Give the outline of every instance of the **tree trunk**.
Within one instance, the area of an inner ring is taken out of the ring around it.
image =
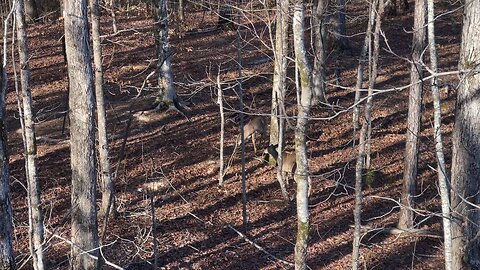
[[[6,62],[4,62],[0,68],[1,70],[0,93],[0,178],[0,256],[0,269],[8,270],[12,270],[16,269],[12,243],[12,235],[13,231],[12,226],[12,210],[10,194],[9,167],[9,163],[7,135],[5,116],[6,112],[6,103],[5,103],[7,88],[7,77]],[[6,53],[6,45],[5,43],[3,53]],[[6,19],[5,22],[9,22]]]
[[[112,27],[113,33],[117,33],[118,31],[116,16],[115,10],[117,6],[116,5],[116,1],[114,0],[110,0],[110,11],[112,19]],[[62,1],[64,0],[59,0]]]
[[[295,59],[300,74],[301,96],[299,102],[297,123],[295,133],[296,165],[295,178],[297,185],[296,203],[297,201],[297,236],[295,248],[295,269],[300,270],[307,269],[307,252],[309,225],[308,196],[308,168],[306,138],[306,128],[309,115],[312,96],[312,86],[311,77],[312,71],[307,59],[307,51],[305,47],[304,34],[305,30],[304,23],[304,0],[295,0],[294,5],[293,28]]]
[[[346,35],[346,1],[344,0],[337,0],[337,2],[338,10],[336,27],[334,39],[335,39],[335,44],[337,45],[337,49],[342,50],[349,50],[350,46],[349,41]]]
[[[114,185],[110,168],[106,119],[106,114],[104,102],[103,79],[103,72],[101,54],[102,54],[100,36],[100,13],[98,0],[90,0],[91,13],[92,19],[92,30],[93,52],[95,69],[95,92],[97,116],[98,138],[98,143],[99,161],[101,176],[101,186],[102,200],[99,212],[99,216],[109,215],[113,213],[115,208]]]
[[[282,153],[283,143],[283,130],[279,129],[285,120],[283,119],[285,109],[284,105],[286,82],[287,59],[288,47],[289,0],[279,0],[277,3],[277,21],[275,41],[275,59],[274,74],[272,92],[272,107],[270,131],[270,145],[278,145],[277,153]],[[283,197],[288,200],[288,195],[285,186],[281,171],[277,175],[277,179],[279,182]],[[277,170],[281,170],[281,154],[279,154],[277,162],[278,166]],[[275,160],[270,156],[272,164]]]
[[[360,107],[358,103],[360,99],[360,94],[361,96],[360,89],[362,88],[364,73],[364,69],[365,65],[368,61],[367,56],[367,51],[371,42],[371,35],[368,33],[371,33],[374,24],[375,16],[374,12],[372,10],[372,6],[376,6],[371,4],[369,8],[369,17],[366,34],[363,47],[362,48],[359,60],[359,64],[357,68],[357,77],[355,89],[355,94],[353,112],[353,124],[354,130],[353,134],[356,135],[356,131],[359,127],[359,123]]]
[[[451,195],[453,221],[452,225],[453,253],[453,269],[480,269],[480,231],[478,225],[480,221],[480,212],[478,208],[480,201],[480,110],[480,103],[477,90],[480,89],[480,75],[478,71],[478,64],[480,60],[480,48],[478,40],[480,36],[480,1],[467,1],[464,10],[464,17],[459,69],[463,72],[460,80],[461,84],[457,94],[457,98],[454,129],[452,139],[453,146],[452,169],[452,197]],[[477,72],[469,71],[476,68]]]
[[[314,8],[312,16],[312,30],[314,38],[313,44],[314,48],[314,65],[312,77],[313,89],[313,97],[312,104],[318,104],[319,102],[326,103],[328,102],[326,96],[326,76],[325,65],[326,33],[324,21],[324,16],[326,5],[325,0],[317,0],[317,4],[314,3]]]
[[[441,105],[440,94],[438,86],[437,77],[432,77],[431,84],[434,108],[434,136],[437,161],[437,172],[439,184],[439,190],[441,199],[444,237],[444,250],[445,270],[452,270],[452,244],[451,227],[450,208],[448,180],[447,179],[441,131]],[[434,4],[433,0],[428,0],[427,3],[428,31],[428,38],[430,58],[430,68],[435,74],[437,71],[437,56],[434,29]]]
[[[410,81],[413,85],[409,89],[409,102],[407,122],[406,143],[405,151],[403,183],[402,192],[400,202],[402,206],[400,210],[398,226],[401,229],[411,229],[414,225],[414,214],[413,209],[415,205],[414,198],[416,195],[416,185],[418,158],[419,144],[418,136],[420,132],[421,122],[421,115],[422,93],[423,83],[416,83],[423,78],[422,65],[422,54],[425,48],[425,11],[426,5],[425,0],[416,0],[415,5],[414,24],[412,46],[413,46],[412,63],[410,70]]]
[[[372,123],[371,122],[371,112],[373,105],[373,90],[378,72],[378,63],[380,44],[380,38],[381,24],[384,12],[384,4],[383,0],[379,0],[378,7],[376,12],[375,29],[373,35],[373,54],[369,62],[371,65],[369,73],[369,80],[368,95],[365,112],[365,116],[367,124],[366,151],[366,162],[365,166],[370,172],[371,168],[371,155],[370,157],[371,149]]]
[[[158,62],[157,68],[158,76],[159,95],[156,101],[159,103],[158,108],[166,107],[169,108],[175,108],[178,110],[182,111],[182,107],[179,103],[175,88],[171,61],[172,55],[168,39],[168,21],[167,0],[154,0],[155,6],[154,18],[155,22],[155,28],[156,46]]]
[[[29,213],[29,231],[30,251],[33,261],[33,268],[36,270],[44,270],[44,256],[43,251],[44,233],[43,212],[41,208],[41,204],[40,189],[37,174],[36,158],[37,154],[34,121],[33,123],[32,105],[31,88],[30,84],[29,53],[27,43],[27,39],[26,26],[24,14],[24,4],[23,0],[18,0],[15,14],[17,21],[17,35],[19,55],[21,89],[23,106],[23,130],[22,128],[24,143],[26,160],[25,165],[27,181]]]
[[[240,17],[237,15],[236,22],[238,26],[236,29],[236,38],[237,66],[238,76],[237,81],[239,96],[240,125],[241,154],[241,163],[242,169],[241,173],[242,205],[242,220],[244,231],[247,232],[248,223],[247,200],[246,173],[245,151],[244,116],[244,97],[243,80],[242,82],[243,75],[242,52],[242,45]]]
[[[375,28],[373,44],[373,55],[372,57],[371,39],[372,33],[367,31],[368,40],[369,56],[370,60],[368,94],[365,110],[365,116],[359,136],[359,153],[357,159],[355,173],[355,193],[354,224],[354,233],[352,257],[352,269],[359,269],[359,264],[361,232],[360,230],[361,226],[362,196],[362,175],[364,167],[364,161],[366,161],[367,169],[370,169],[369,152],[370,147],[371,119],[372,101],[373,89],[375,85],[375,81],[377,74],[377,67],[379,52],[379,34],[381,26],[381,21],[383,13],[383,0],[373,1],[373,2],[370,8],[370,17],[375,17]],[[374,27],[368,27],[370,30]]]
[[[70,133],[72,180],[72,195],[71,202],[72,230],[71,237],[73,244],[71,254],[71,266],[73,270],[82,269],[89,270],[97,268],[97,262],[89,256],[86,252],[98,257],[99,253],[97,249],[99,242],[97,232],[96,197],[95,137],[94,118],[93,112],[94,108],[94,94],[92,69],[90,60],[91,56],[88,40],[87,0],[65,0],[64,14],[66,50],[68,62],[68,73],[70,84],[69,106],[70,110]]]
[[[185,21],[184,20],[184,1],[182,0],[178,0],[178,17],[181,22]]]
[[[219,164],[219,186],[223,188],[224,182],[224,146],[225,120],[223,102],[223,91],[221,87],[220,78],[220,71],[217,77],[217,79],[218,100],[217,103],[219,106],[221,120],[220,125],[220,148],[219,153],[220,151]]]

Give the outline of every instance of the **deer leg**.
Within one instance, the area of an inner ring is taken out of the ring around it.
[[[255,133],[253,133],[252,136],[252,140],[254,148],[254,152],[256,155],[256,148],[255,137]]]

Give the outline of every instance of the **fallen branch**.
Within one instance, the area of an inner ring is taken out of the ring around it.
[[[52,236],[61,240],[72,246],[76,246],[77,248],[81,249],[78,245],[63,237],[56,234],[52,234]],[[108,245],[104,245],[87,251],[83,250],[83,253],[87,255],[95,260],[99,260],[99,257],[91,254],[89,253],[92,251],[99,249],[99,250],[105,246],[107,246]],[[105,264],[119,270],[125,270],[125,268],[123,268],[117,265],[110,262],[105,258],[103,256],[102,260]],[[46,230],[46,232],[50,233],[50,231]]]
[[[278,258],[260,246],[251,240],[246,236],[229,224],[226,225],[226,226],[235,232],[247,242],[263,253],[272,258],[280,262],[289,266],[294,266],[294,264],[284,260]]]
[[[362,225],[361,228],[362,233],[367,234],[365,233],[373,232],[386,234],[397,235],[404,235],[422,237],[426,237],[442,239],[443,237],[440,235],[434,232],[427,230],[411,228],[413,229],[402,229],[395,227],[387,227],[375,228],[371,226]],[[351,228],[353,228],[353,225],[350,225]]]

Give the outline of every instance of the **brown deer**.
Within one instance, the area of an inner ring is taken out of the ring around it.
[[[289,180],[291,177],[295,180],[294,176],[296,169],[296,154],[293,152],[283,152],[282,155],[282,171],[285,182],[288,187],[289,185]],[[278,162],[278,154],[277,149],[278,145],[272,145],[271,143],[265,151],[265,155],[267,153],[273,157],[276,162]],[[308,177],[308,196],[310,196],[311,192],[311,179],[312,178]]]
[[[244,137],[245,141],[250,137],[252,138],[252,142],[254,147],[255,154],[257,150],[256,147],[255,137],[256,133],[260,134],[261,136],[266,137],[267,133],[267,125],[265,117],[263,117],[257,116],[249,121],[244,127]],[[240,145],[241,141],[240,135],[239,134],[236,145]]]

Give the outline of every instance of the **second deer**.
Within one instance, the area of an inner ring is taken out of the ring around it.
[[[293,152],[283,152],[282,155],[282,171],[285,182],[288,187],[289,183],[289,179],[292,177],[295,181],[294,175],[296,170],[296,154]],[[265,152],[272,156],[277,163],[278,163],[278,158],[277,145],[274,145],[270,144],[266,150]],[[308,196],[310,196],[311,192],[311,179],[312,178],[308,177]]]
[[[250,136],[252,138],[252,142],[254,147],[255,154],[257,150],[256,147],[255,137],[257,133],[258,134],[264,137],[266,137],[267,133],[267,123],[265,117],[263,117],[257,116],[248,122],[244,127],[244,138],[245,142]],[[237,141],[237,145],[240,145],[241,141],[240,135],[239,134]]]

